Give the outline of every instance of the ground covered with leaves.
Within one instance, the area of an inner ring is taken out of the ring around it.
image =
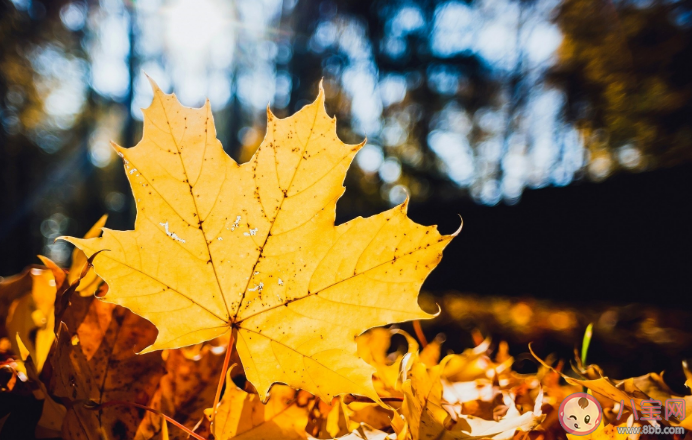
[[[646,400],[682,399],[692,412],[692,396],[676,396],[658,373],[614,382],[598,366],[585,364],[589,335],[568,376],[564,361],[534,356],[538,372],[523,375],[513,370],[514,361],[505,342],[494,343],[477,335],[474,346],[456,354],[443,349],[443,337],[427,341],[419,321],[436,317],[420,307],[418,295],[424,280],[441,260],[443,250],[459,232],[442,236],[435,226],[418,225],[407,217],[407,202],[379,214],[335,226],[335,210],[346,171],[362,145],[345,145],[336,137],[336,121],[326,114],[322,89],[315,101],[287,119],[276,119],[269,110],[267,135],[250,162],[239,165],[226,155],[216,137],[209,103],[200,109],[187,109],[152,83],[155,98],[145,113],[143,140],[134,148],[114,147],[123,160],[139,212],[132,232],[105,229],[105,216],[83,238],[63,237],[77,246],[69,271],[47,259],[0,283],[0,316],[6,317],[0,347],[3,377],[2,438],[125,439],[389,439],[407,440],[565,438],[558,415],[560,405],[567,395],[587,389],[603,408],[603,422],[590,438],[628,437],[615,429],[649,424],[638,417]],[[687,413],[657,423],[689,429],[692,425]],[[394,325],[412,321],[416,338]],[[569,325],[569,315],[558,315],[553,325]],[[522,319],[522,310],[511,309],[507,316]]]
[[[272,439],[277,438],[398,438],[402,439],[465,438],[565,438],[566,434],[557,421],[557,407],[566,396],[588,386],[604,408],[604,426],[590,438],[615,438],[614,427],[636,425],[629,409],[616,421],[620,400],[677,397],[656,373],[620,381],[604,379],[604,373],[596,365],[582,366],[577,356],[567,384],[561,377],[564,361],[556,362],[556,370],[540,364],[536,374],[520,374],[511,370],[514,361],[505,344],[485,340],[459,354],[445,354],[443,341],[437,338],[423,346],[416,338],[397,328],[374,328],[357,338],[359,356],[375,368],[374,385],[381,402],[348,394],[327,401],[281,384],[273,386],[266,405],[248,380],[237,355],[233,355],[227,384],[216,415],[218,438]],[[165,413],[203,438],[211,438],[209,418],[229,339],[225,336],[202,344],[139,355],[135,353],[153,342],[157,330],[151,323],[122,307],[97,300],[86,288],[72,295],[70,304],[59,317],[62,324],[54,334],[55,302],[69,287],[69,273],[50,265],[32,267],[0,284],[5,314],[9,310],[4,334],[20,334],[16,341],[2,338],[5,413],[2,438],[133,439],[191,438],[188,433],[167,422],[157,412],[142,410],[137,404]],[[108,288],[100,284],[100,295]]]

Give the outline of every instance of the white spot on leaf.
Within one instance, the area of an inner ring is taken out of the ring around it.
[[[241,216],[238,215],[234,223],[231,228],[231,231],[234,231],[238,226],[241,219]]]
[[[164,222],[166,223],[160,223],[161,226],[164,226],[166,234],[173,239],[182,243],[185,243],[185,240],[176,235],[174,232],[169,231],[169,226],[168,222]]]

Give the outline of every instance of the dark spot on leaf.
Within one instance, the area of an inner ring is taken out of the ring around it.
[[[130,440],[127,438],[128,432],[127,427],[123,421],[117,420],[114,424],[111,430],[112,435],[114,439]]]

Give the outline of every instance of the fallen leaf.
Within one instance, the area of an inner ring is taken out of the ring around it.
[[[384,429],[391,425],[391,420],[394,415],[391,410],[375,403],[365,402],[350,402],[345,405],[344,412],[347,416],[349,421],[364,424],[376,430]]]
[[[43,256],[38,256],[45,266],[34,266],[26,270],[20,275],[0,284],[0,297],[4,299],[15,298],[9,305],[5,324],[8,335],[12,335],[11,340],[14,353],[20,354],[20,348],[15,337],[18,333],[32,358],[37,369],[37,373],[40,373],[52,347],[59,322],[69,303],[71,289],[77,289],[83,279],[81,272],[77,272],[72,282],[68,280],[68,274],[51,260]]]
[[[500,392],[499,388],[493,385],[493,382],[487,379],[477,379],[473,381],[461,382],[450,382],[442,379],[443,389],[443,397],[445,401],[451,404],[462,404],[473,401],[492,402]]]
[[[589,365],[585,366],[582,361],[579,351],[575,347],[574,354],[574,359],[572,365],[573,370],[579,374],[583,377],[589,379],[597,379],[605,375],[602,369],[598,365],[594,364]]]
[[[635,410],[640,411],[642,401],[654,398],[664,401],[669,398],[683,398],[686,402],[686,414],[684,420],[678,420],[672,415],[667,422],[674,426],[681,426],[688,430],[692,428],[692,396],[675,396],[670,389],[663,381],[662,377],[654,372],[644,376],[622,380],[616,383],[607,377],[590,380],[582,380],[570,377],[558,372],[567,383],[584,387],[592,391],[605,411],[615,404],[622,403],[629,407],[634,403]],[[543,366],[554,371],[552,367],[534,353],[529,344],[530,352]],[[601,371],[599,367],[592,371]]]
[[[60,291],[67,288],[68,284],[65,283],[67,277],[67,273],[53,261],[46,257],[41,255],[38,255],[39,260],[44,264],[47,269],[51,271],[54,277],[57,291]]]
[[[494,364],[487,354],[490,344],[490,340],[486,339],[476,347],[464,350],[461,354],[450,354],[441,362],[444,366],[441,372],[441,376],[446,379],[453,382],[466,382],[481,378],[488,378],[488,372],[493,370]],[[510,358],[501,365],[511,365],[513,360]]]
[[[458,435],[447,430],[451,420],[451,416],[442,406],[442,387],[439,377],[440,366],[432,367],[429,372],[425,365],[421,363],[415,363],[409,373],[410,378],[403,384],[404,400],[401,408],[401,412],[407,423],[407,427],[413,440],[440,440],[457,438]]]
[[[74,346],[68,330],[65,324],[62,322],[58,333],[57,346],[52,357],[51,362],[54,372],[50,386],[52,394],[62,399],[68,409],[62,428],[62,437],[69,440],[99,440],[99,422],[97,412],[86,407],[89,402],[95,402],[98,398],[97,385],[91,375],[86,359],[78,346]]]
[[[441,380],[443,387],[443,398],[446,403],[463,408],[463,413],[473,415],[488,414],[492,415],[495,408],[495,400],[501,395],[501,389],[507,389],[516,384],[516,380],[511,374],[511,367],[514,361],[505,351],[498,353],[498,358],[495,362],[488,355],[490,340],[486,339],[476,347],[464,350],[461,354],[450,354],[442,360]]]
[[[84,277],[88,275],[89,271],[93,268],[92,262],[100,252],[93,254],[88,258],[79,275],[71,284],[65,282],[62,287],[57,290],[54,306],[55,324],[55,332],[58,333],[58,323],[63,321],[65,313],[70,305],[74,295],[80,285]],[[65,272],[61,270],[63,277],[65,276]]]
[[[80,296],[91,296],[97,291],[102,281],[95,273],[93,268],[89,268],[87,273],[82,277],[79,285],[76,290]],[[76,280],[80,278],[80,274],[87,262],[87,256],[80,249],[75,248],[72,254],[72,263],[68,275],[68,280],[69,284],[73,284]],[[103,227],[104,227],[108,216],[103,215],[84,236],[85,239],[94,238],[99,236]]]
[[[570,377],[560,372],[558,372],[563,379],[570,384],[585,387],[594,392],[596,397],[604,408],[603,399],[607,399],[606,403],[610,406],[614,403],[618,403],[623,401],[627,404],[633,401],[637,410],[641,410],[641,401],[649,398],[639,389],[626,391],[619,388],[612,380],[607,377],[603,377],[596,379],[586,379],[584,380]],[[552,367],[536,355],[529,344],[529,349],[532,355],[545,367],[554,371]]]
[[[360,358],[375,367],[382,365],[385,366],[390,364],[387,355],[388,350],[391,344],[392,330],[387,328],[373,328],[356,337],[357,347],[357,352]]]
[[[517,431],[530,431],[540,424],[545,418],[541,411],[543,393],[539,391],[533,410],[521,414],[514,403],[513,397],[507,393],[504,396],[504,403],[507,407],[507,412],[498,421],[457,413],[451,413],[445,409],[445,403],[442,399],[442,384],[440,378],[440,373],[444,368],[445,359],[440,365],[430,368],[421,363],[414,364],[409,373],[410,378],[403,385],[405,395],[402,407],[402,412],[408,425],[408,429],[413,440],[435,439],[439,440],[492,438],[497,440],[512,438]]]
[[[18,354],[21,352],[15,336],[19,335],[26,348],[30,354],[39,373],[40,373],[51,349],[55,336],[53,332],[54,324],[53,308],[57,290],[55,276],[51,270],[35,267],[30,270],[31,284],[31,292],[12,302],[7,317],[6,326],[8,334],[13,336],[11,339],[14,352]]]
[[[21,273],[8,277],[0,279],[0,317],[7,317],[12,302],[29,293],[32,287],[32,280],[30,272],[36,266],[25,268]],[[3,325],[6,323],[4,320]]]
[[[36,438],[54,438],[60,436],[64,420],[67,414],[67,411],[65,407],[46,394],[43,404],[41,415],[36,428]]]
[[[283,385],[273,385],[270,396],[266,404],[262,403],[258,395],[247,393],[236,386],[230,381],[230,369],[226,389],[218,408],[213,429],[215,440],[244,439],[258,440],[291,439],[298,440],[307,438],[305,430],[308,420],[308,411],[307,406],[298,406],[298,391]],[[210,417],[212,409],[208,409],[204,412]]]
[[[542,390],[540,390],[535,402],[533,410],[521,414],[514,403],[514,397],[507,393],[504,394],[503,399],[504,404],[507,408],[507,412],[499,420],[495,421],[467,415],[457,414],[455,418],[455,423],[451,428],[452,431],[461,433],[465,436],[459,438],[492,438],[496,440],[509,439],[513,438],[517,431],[527,432],[532,430],[536,427],[545,419],[545,415],[542,414],[541,407],[543,400],[543,395]]]
[[[382,397],[403,397],[401,386],[412,363],[418,358],[419,344],[415,339],[403,330],[397,329],[373,328],[364,333],[357,338],[357,351],[360,358],[375,368],[373,383],[378,395]],[[396,334],[403,336],[407,343],[407,353],[397,352],[391,356],[387,355],[391,342],[391,337]]]
[[[629,394],[636,395],[638,391],[644,394],[640,397],[657,399],[662,402],[669,398],[676,397],[674,393],[663,380],[662,374],[653,373],[649,373],[643,376],[631,378],[623,380],[615,385]]]
[[[204,411],[213,402],[221,372],[225,350],[214,353],[209,343],[192,347],[188,350],[184,349],[168,350],[163,353],[167,373],[161,377],[159,384],[149,406],[170,416],[180,423],[190,428],[194,427],[204,416]],[[156,434],[161,431],[163,424],[163,418],[156,414],[148,412],[144,417],[137,430],[136,440],[155,438]],[[182,432],[175,427],[168,430],[173,437]]]
[[[427,366],[430,367],[434,366],[438,364],[440,360],[442,344],[445,339],[443,335],[437,335],[433,340],[424,347],[419,356],[419,360]]]
[[[66,439],[97,439],[103,433],[111,439],[132,440],[143,416],[138,409],[125,405],[107,406],[98,410],[85,408],[84,404],[90,401],[97,405],[115,401],[121,401],[146,405],[154,395],[159,380],[165,372],[160,353],[137,356],[133,348],[143,348],[153,341],[156,331],[155,327],[142,318],[123,308],[105,303],[94,297],[75,296],[65,316],[69,322],[81,321],[76,331],[72,331],[62,322],[59,341],[51,362],[54,370],[54,394],[62,398],[69,410],[63,426],[63,434]]]
[[[395,434],[389,434],[372,427],[365,423],[362,424],[349,433],[340,437],[335,437],[334,440],[394,440],[397,438]],[[315,437],[310,436],[306,437],[311,440],[317,440]]]
[[[391,408],[386,408],[376,403],[355,401],[351,396],[339,396],[332,401],[330,405],[319,401],[321,407],[319,412],[322,416],[315,419],[316,411],[311,412],[311,421],[307,428],[309,432],[320,438],[335,438],[342,437],[354,431],[364,424],[374,429],[384,429],[390,426],[392,418],[395,413]]]
[[[336,136],[336,122],[324,110],[324,93],[321,88],[317,100],[287,119],[278,119],[268,110],[267,135],[250,162],[238,166],[225,152],[217,139],[208,101],[201,109],[184,108],[173,95],[166,95],[153,83],[154,103],[144,111],[144,136],[135,148],[115,147],[124,162],[138,208],[134,231],[104,230],[102,238],[85,239],[65,238],[89,255],[107,248],[94,262],[96,273],[110,285],[105,300],[125,306],[154,323],[160,331],[156,340],[145,352],[202,343],[237,328],[237,349],[249,380],[264,400],[272,384],[278,381],[314,393],[327,402],[337,394],[354,393],[378,399],[371,380],[373,369],[357,357],[355,338],[366,329],[391,323],[432,317],[418,306],[417,298],[422,282],[441,259],[442,251],[456,234],[441,236],[435,227],[419,226],[406,216],[408,202],[372,217],[355,219],[334,227],[336,200],[345,192],[342,183],[352,159],[363,144],[346,146]]]
[[[35,388],[33,393],[36,398],[43,401],[41,409],[41,414],[36,426],[34,434],[36,438],[53,438],[59,436],[63,422],[67,412],[65,407],[54,400],[50,395],[45,385],[39,378],[37,368],[29,351],[18,333],[16,339],[21,358],[24,363],[24,371]]]

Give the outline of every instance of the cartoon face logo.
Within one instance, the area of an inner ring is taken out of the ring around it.
[[[561,425],[568,433],[581,436],[590,434],[597,429],[600,424],[602,417],[602,410],[600,405],[594,397],[585,393],[574,393],[564,399],[559,408],[559,420]]]

